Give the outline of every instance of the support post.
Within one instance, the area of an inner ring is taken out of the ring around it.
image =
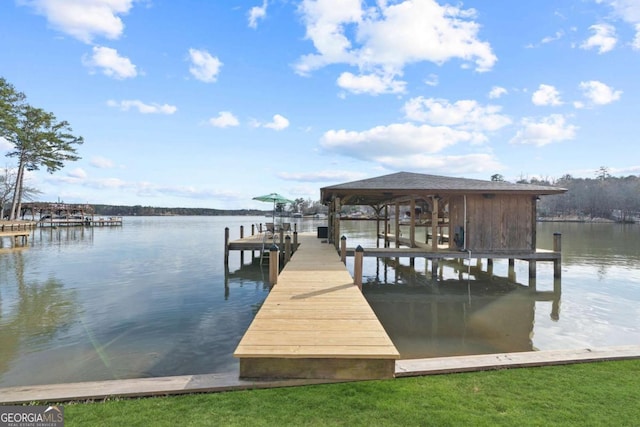
[[[252,236],[255,235],[255,224],[252,224],[251,227],[251,234]]]
[[[343,235],[341,238],[341,243],[340,250],[341,260],[345,265],[346,263],[346,243],[347,239],[346,236]]]
[[[244,251],[240,251],[240,264],[243,265],[244,263]],[[244,236],[244,227],[242,224],[240,227],[240,238],[242,239]]]
[[[396,219],[395,226],[395,247],[398,248],[400,247],[400,240],[399,242],[400,234],[400,207],[399,202],[395,202],[395,221]]]
[[[561,279],[561,233],[554,233],[553,246],[553,250],[558,254],[558,258],[554,259],[554,278]]]
[[[363,269],[363,257],[364,249],[359,244],[355,251],[354,262],[354,284],[362,291]]]
[[[293,233],[293,251],[294,253],[297,249],[298,245],[298,233],[299,232],[295,231]]]
[[[228,266],[229,262],[229,228],[225,226],[225,230],[224,245],[225,245],[224,252],[224,262],[225,266]]]
[[[284,264],[286,265],[289,261],[291,257],[291,237],[287,235],[285,239],[285,247]]]
[[[431,228],[432,246],[432,250],[437,253],[438,249],[438,240],[437,236],[438,228],[438,220],[439,216],[438,213],[439,209],[438,202],[439,198],[435,195],[432,199],[432,221]]]
[[[415,240],[415,232],[416,220],[415,216],[416,206],[415,198],[412,197],[410,201],[410,237],[410,247],[412,248],[416,247]]]
[[[432,263],[431,274],[433,278],[437,278],[438,274],[438,271],[439,261],[437,258],[433,258],[432,261]]]
[[[279,271],[279,255],[278,251],[279,251],[278,247],[274,244],[270,247],[269,254],[269,282],[273,285],[277,284],[277,279]]]
[[[529,260],[529,288],[532,290],[536,290],[536,260]]]
[[[508,279],[512,281],[514,281],[516,280],[515,271],[515,259],[511,258],[509,258],[508,263]]]

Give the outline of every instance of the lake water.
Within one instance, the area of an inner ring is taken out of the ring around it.
[[[192,374],[238,372],[238,361],[231,355],[268,293],[268,268],[252,262],[247,251],[242,265],[239,252],[231,252],[229,272],[224,269],[223,229],[229,226],[232,240],[239,237],[240,224],[248,235],[252,223],[269,221],[263,217],[126,217],[122,227],[36,229],[27,248],[12,248],[6,238],[0,251],[0,387],[80,381]],[[640,344],[640,225],[541,223],[538,227],[538,247],[551,249],[553,231],[562,233],[563,255],[561,293],[554,291],[552,263],[538,263],[537,294],[528,290],[528,264],[516,261],[514,281],[505,280],[509,273],[506,261],[495,260],[492,274],[487,274],[486,259],[481,267],[443,263],[439,279],[430,279],[430,265],[417,258],[412,269],[410,259],[388,261],[365,258],[364,293],[404,358],[415,357]],[[346,222],[341,226],[351,245],[372,246],[375,222]],[[298,231],[314,231],[323,221],[296,220]],[[353,273],[352,259],[347,264]]]

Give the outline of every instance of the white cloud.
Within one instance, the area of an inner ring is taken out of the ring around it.
[[[103,74],[118,79],[132,78],[137,76],[136,66],[127,58],[119,55],[116,49],[100,46],[93,46],[93,54],[90,58],[84,57],[82,61],[85,66],[92,68],[97,68],[101,69]]]
[[[427,86],[434,86],[432,87],[438,86],[439,82],[439,78],[437,74],[430,74],[424,82]]]
[[[488,95],[490,99],[497,99],[503,96],[504,95],[508,94],[508,92],[506,88],[498,86],[494,86],[491,90]]]
[[[596,0],[597,3],[605,3],[614,9],[615,14],[625,21],[634,26],[636,33],[631,45],[633,49],[640,50],[640,3],[636,0]]]
[[[564,32],[560,30],[561,31],[557,31],[553,36],[550,36],[544,37],[541,41],[542,44],[546,44],[560,39],[564,36]]]
[[[250,28],[257,28],[257,24],[259,19],[264,19],[266,16],[267,8],[268,4],[267,0],[264,0],[262,6],[256,6],[251,8],[248,14],[249,20],[249,24],[248,24]]]
[[[309,182],[347,182],[365,178],[365,174],[351,171],[327,170],[319,171],[298,173],[282,172],[277,174],[278,177],[284,180],[290,181]]]
[[[223,64],[218,58],[213,56],[205,50],[200,50],[191,48],[189,51],[189,56],[191,63],[189,70],[192,75],[198,80],[209,83],[215,82]]]
[[[39,14],[45,16],[49,24],[55,29],[86,43],[91,43],[94,38],[98,36],[110,39],[117,39],[123,34],[124,25],[119,15],[128,14],[135,0],[19,0],[18,3],[32,8]]]
[[[504,169],[504,166],[490,154],[477,153],[475,154],[456,156],[432,156],[420,154],[407,157],[382,157],[377,160],[384,167],[395,170],[422,170],[432,173],[436,173],[457,174],[461,175],[473,173],[485,173],[490,172],[494,173]]]
[[[532,97],[532,101],[534,105],[541,106],[557,106],[562,105],[563,102],[561,100],[559,91],[553,86],[544,84],[540,84],[538,90],[533,93]]]
[[[403,68],[408,64],[425,61],[442,64],[452,59],[475,63],[476,70],[480,72],[490,70],[497,60],[489,44],[478,39],[479,25],[472,20],[475,12],[454,6],[441,6],[434,0],[408,0],[396,2],[378,1],[375,7],[364,9],[362,0],[303,0],[299,8],[306,26],[306,37],[313,42],[316,52],[301,57],[296,66],[296,72],[304,75],[329,64],[344,64],[357,67],[362,75],[386,76],[392,82],[395,76],[402,76]]]
[[[559,114],[554,114],[537,121],[531,118],[524,118],[521,122],[521,128],[509,143],[530,144],[538,146],[543,146],[551,143],[574,139],[578,127],[573,125],[567,124],[564,116]]]
[[[99,156],[95,156],[91,159],[90,164],[93,166],[100,169],[109,169],[114,167],[113,161],[107,158]]]
[[[406,83],[407,82],[395,80],[391,74],[386,76],[374,74],[369,74],[356,76],[349,72],[344,72],[339,77],[337,81],[338,86],[351,92],[357,94],[367,93],[373,95],[388,93],[405,93]]]
[[[15,146],[3,137],[0,136],[0,151],[9,151],[13,149],[14,147]]]
[[[595,24],[590,27],[590,29],[594,34],[581,44],[580,48],[587,49],[597,48],[599,54],[605,53],[612,50],[615,47],[617,40],[615,29],[611,24]]]
[[[217,117],[213,117],[208,120],[209,124],[215,127],[223,128],[237,126],[239,125],[239,120],[231,112],[225,111],[220,111]]]
[[[177,107],[171,105],[165,104],[160,105],[155,103],[147,104],[139,100],[124,100],[120,101],[110,100],[106,102],[108,106],[121,109],[123,111],[128,111],[133,108],[139,110],[137,111],[143,114],[164,114],[168,115],[173,114],[177,111]]]
[[[264,127],[272,129],[278,131],[286,129],[289,125],[290,124],[288,119],[287,119],[283,116],[279,114],[274,114],[272,122],[264,124]]]
[[[405,102],[404,109],[407,118],[415,121],[426,122],[436,125],[454,126],[464,130],[483,131],[495,131],[508,125],[512,122],[507,116],[500,114],[501,107],[493,105],[482,106],[473,100],[461,100],[451,104],[448,100],[418,97]]]
[[[460,131],[444,126],[416,125],[408,123],[386,125],[378,126],[362,132],[342,130],[331,130],[326,132],[321,139],[320,146],[326,150],[363,160],[377,160],[383,158],[397,157],[402,158],[418,154],[436,153],[459,142],[474,140],[472,132]]]
[[[84,179],[88,176],[86,172],[81,168],[75,168],[67,173],[67,177],[68,176],[72,178],[79,179],[79,180]]]
[[[621,90],[615,90],[609,86],[599,81],[589,81],[587,82],[581,82],[580,85],[584,95],[590,105],[605,105],[613,102],[619,100],[622,94]]]

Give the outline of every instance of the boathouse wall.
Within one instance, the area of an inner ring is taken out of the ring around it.
[[[472,250],[511,251],[515,252],[530,251],[535,251],[536,247],[535,221],[536,213],[536,198],[530,195],[504,194],[474,194],[465,196],[453,196],[449,199],[450,235],[454,237],[457,227],[463,227],[466,235],[466,248]],[[451,249],[456,249],[459,245],[451,238],[449,244]],[[466,213],[466,225],[464,224]]]

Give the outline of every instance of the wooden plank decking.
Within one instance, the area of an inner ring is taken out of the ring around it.
[[[338,255],[334,247],[313,236],[304,234],[299,236],[300,246],[279,276],[278,280],[236,349],[234,356],[240,358],[240,376],[244,378],[298,378],[353,379],[388,378],[394,375],[395,359],[400,358],[398,352]]]

